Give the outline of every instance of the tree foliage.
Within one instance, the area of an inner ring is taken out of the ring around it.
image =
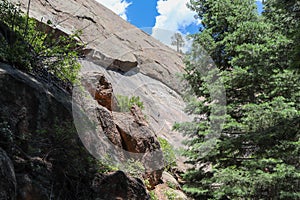
[[[163,152],[164,162],[164,166],[166,171],[172,170],[170,169],[175,166],[176,166],[176,158],[175,151],[173,147],[166,139],[159,137],[158,136],[158,140],[160,144],[162,152]]]
[[[187,56],[185,78],[189,83],[189,93],[196,97],[187,97],[188,102],[187,111],[197,116],[193,122],[177,124],[173,127],[191,137],[186,143],[189,147],[185,154],[195,167],[184,175],[187,182],[183,189],[198,198],[205,199],[300,199],[300,193],[300,123],[300,114],[299,110],[300,100],[298,52],[298,45],[295,41],[298,36],[298,27],[297,14],[287,11],[299,2],[295,1],[288,4],[282,4],[283,1],[275,0],[266,1],[262,16],[257,13],[255,1],[251,0],[191,0],[189,6],[193,10],[197,12],[202,21],[202,27],[199,33],[193,35],[194,42],[191,54]],[[207,137],[220,129],[213,129],[216,115],[213,114],[214,105],[218,104],[219,100],[212,96],[212,91],[217,89],[207,80],[223,81],[227,104],[226,107],[227,113],[223,115],[222,130],[214,148],[204,154],[198,150],[207,145]],[[213,63],[199,52],[199,43],[205,49],[214,62],[217,69],[211,73],[203,72]],[[208,77],[213,75],[214,79]]]
[[[171,38],[171,45],[176,46],[177,53],[178,52],[182,52],[181,48],[185,45],[184,39],[183,38],[181,34],[179,33],[175,33]]]
[[[65,81],[75,82],[80,66],[77,61],[80,54],[80,50],[83,46],[79,39],[80,31],[76,32],[70,36],[64,33],[56,31],[48,26],[52,24],[48,19],[47,24],[37,21],[24,14],[20,9],[18,5],[15,5],[6,0],[0,1],[0,32],[1,30],[0,39],[1,43],[0,52],[0,61],[7,62],[20,69],[33,72],[34,71],[40,71],[37,69],[46,69],[47,72]]]

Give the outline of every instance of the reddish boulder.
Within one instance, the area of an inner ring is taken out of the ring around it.
[[[118,109],[117,108],[117,106],[116,99],[113,93],[113,89],[111,84],[105,77],[103,73],[97,72],[93,71],[95,72],[88,72],[83,75],[82,83],[84,87],[88,90],[91,95],[101,106],[105,107],[110,111]]]
[[[135,158],[142,163],[145,168],[144,178],[149,180],[151,187],[153,187],[158,184],[162,175],[164,165],[163,164],[163,155],[161,150],[160,145],[155,134],[153,130],[147,123],[139,107],[133,106],[130,113],[125,113],[113,112],[114,120],[122,139],[123,148],[132,156],[136,156]]]

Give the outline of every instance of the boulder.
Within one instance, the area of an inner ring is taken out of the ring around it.
[[[177,180],[169,173],[165,171],[164,171],[162,175],[162,179],[164,183],[165,183],[174,189],[180,189],[180,186]]]
[[[164,165],[163,164],[163,155],[161,150],[160,145],[155,134],[153,130],[147,123],[139,107],[137,106],[133,106],[130,113],[125,113],[113,112],[114,120],[122,139],[123,148],[132,155],[137,154],[137,158],[144,166],[146,170],[144,174],[144,178],[149,180],[151,187],[153,187],[159,183],[162,173]]]
[[[178,200],[193,200],[189,198],[180,190],[178,190],[168,187],[168,185],[166,184],[161,184],[157,186],[156,186],[154,190],[153,190],[155,195],[157,196],[159,200],[167,200],[171,199]]]
[[[99,124],[100,125],[103,132],[109,139],[113,144],[121,148],[122,148],[122,138],[119,133],[117,127],[115,123],[112,115],[106,108],[101,106],[97,106],[96,109],[96,113]]]
[[[98,159],[105,160],[107,156],[112,157],[113,155],[115,161],[122,160],[124,158],[122,149],[123,149],[122,139],[116,126],[114,119],[110,110],[103,106],[99,104],[99,101],[96,101],[92,95],[88,91],[82,90],[79,86],[73,93],[73,113],[74,123],[79,136],[81,140],[86,148],[94,157]]]
[[[105,77],[103,73],[92,71],[93,72],[89,72],[82,74],[82,78],[81,82],[83,86],[92,96],[101,106],[105,107],[109,110],[111,111],[113,110],[117,110],[117,106],[116,97],[114,96],[113,89],[111,84]]]
[[[6,153],[1,147],[0,149],[0,199],[7,200],[14,200],[16,197],[16,191],[17,185],[16,178],[14,170],[14,166],[13,166],[12,162]]]
[[[148,126],[149,128],[149,125],[145,118],[145,116],[142,112],[142,111],[137,105],[133,105],[130,110],[130,111],[134,118],[134,121],[141,126]]]
[[[92,186],[93,189],[96,194],[98,200],[118,199],[119,200],[150,200],[150,197],[147,192],[143,183],[140,179],[136,178],[132,178],[126,175],[123,171],[117,171],[111,174],[97,174],[93,181]]]
[[[133,153],[145,153],[145,152],[154,150],[160,148],[159,142],[156,140],[156,136],[152,130],[149,126],[141,125],[140,120],[139,122],[135,121],[135,117],[129,113],[122,113],[114,112],[113,115],[117,128],[121,136],[123,142],[123,146],[125,150]]]

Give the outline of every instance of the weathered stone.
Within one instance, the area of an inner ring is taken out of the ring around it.
[[[157,186],[156,186],[154,190],[153,190],[155,194],[159,199],[160,200],[169,200],[168,195],[172,195],[173,198],[171,199],[178,200],[193,200],[189,198],[180,190],[173,189],[167,186],[169,185],[165,184],[161,184]]]
[[[6,94],[4,95],[0,95],[0,115],[3,120],[9,120],[11,130],[20,137],[27,137],[28,134],[46,127],[50,127],[55,124],[59,124],[58,118],[66,119],[67,118],[71,119],[72,116],[71,111],[71,99],[69,95],[62,90],[48,83],[38,81],[32,77],[6,64],[0,63],[0,94]]]
[[[153,130],[147,125],[145,120],[139,112],[140,111],[138,107],[135,107],[135,109],[131,109],[131,113],[127,113],[113,112],[113,118],[118,130],[121,135],[124,146],[124,149],[130,152],[135,153],[145,153],[146,151],[150,151],[161,148],[158,141],[157,142],[156,136]]]
[[[79,136],[84,145],[93,156],[98,159],[102,160],[109,155],[113,160],[117,162],[124,159],[123,150],[122,152],[123,147],[122,140],[114,121],[112,114],[107,108],[100,105],[87,91],[82,91],[79,87],[77,92],[73,93],[74,97],[73,112],[74,122]]]
[[[146,120],[144,114],[143,114],[141,109],[136,105],[133,105],[130,110],[132,115],[133,115],[134,119],[135,122],[141,126],[149,126],[149,125]]]
[[[172,189],[179,189],[180,187],[179,183],[178,182],[172,175],[165,171],[164,171],[162,175],[162,178],[163,182],[167,184],[168,185],[170,185],[175,188]]]
[[[116,99],[114,95],[112,86],[110,82],[105,78],[104,74],[97,72],[93,71],[95,72],[88,72],[82,75],[82,79],[81,83],[82,83],[84,88],[89,91],[89,92],[96,101],[101,105],[105,107],[109,110],[111,111],[113,110],[117,110],[117,104]]]
[[[84,70],[88,71],[92,68],[97,71],[101,71],[113,86],[115,93],[128,96],[139,96],[144,103],[145,108],[150,124],[158,135],[163,135],[172,144],[177,147],[181,146],[183,135],[171,131],[173,123],[190,120],[190,119],[183,111],[185,104],[180,95],[181,89],[183,85],[177,75],[184,72],[183,56],[139,29],[130,24],[111,11],[94,0],[83,0],[47,1],[31,0],[30,15],[38,20],[43,19],[44,23],[48,20],[52,21],[52,25],[56,28],[66,33],[71,33],[75,30],[82,30],[81,40],[87,43],[85,52],[86,58],[81,61]],[[21,2],[23,10],[27,10],[28,0],[24,0]],[[10,0],[14,2],[19,2],[19,0]]]
[[[136,105],[131,109],[131,113],[122,113],[114,112],[113,114],[115,121],[117,127],[122,139],[123,147],[125,150],[131,153],[137,153],[142,156],[138,158],[144,166],[146,170],[144,174],[144,178],[149,180],[150,185],[153,187],[159,183],[162,174],[163,168],[163,157],[162,153],[160,149],[160,145],[153,130],[147,124],[145,119],[142,114],[140,109]]]
[[[14,200],[16,197],[16,189],[17,185],[16,180],[14,169],[14,167],[11,160],[10,159],[7,155],[5,151],[1,148],[0,149],[0,199],[7,200]]]
[[[122,140],[120,135],[115,124],[112,114],[104,107],[100,106],[99,105],[96,109],[96,112],[97,118],[104,133],[110,140],[113,144],[121,148],[122,148]]]
[[[97,198],[106,200],[110,199],[127,200],[146,200],[150,199],[150,198],[147,192],[143,183],[140,179],[136,178],[132,178],[128,176],[123,172],[121,171],[117,171],[117,172],[110,174],[99,174],[94,178],[92,186],[94,191],[97,195],[96,194]]]

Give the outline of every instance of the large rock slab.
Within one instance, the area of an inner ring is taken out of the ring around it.
[[[179,89],[176,73],[183,72],[183,67],[182,56],[178,53],[137,28],[124,20],[104,6],[94,0],[78,0],[74,1],[70,0],[61,1],[53,0],[49,1],[31,0],[30,11],[30,16],[42,21],[46,22],[50,20],[55,28],[59,29],[67,33],[71,33],[77,30],[82,30],[83,33],[81,37],[84,42],[87,42],[88,58],[93,61],[97,62],[97,60],[106,67],[119,68],[124,72],[128,71],[131,68],[142,64],[141,73],[159,80],[172,88]],[[23,0],[21,3],[23,9],[26,10],[28,4],[28,0]],[[9,0],[13,2],[19,2],[19,0]]]
[[[183,86],[178,75],[184,72],[183,56],[139,29],[135,27],[105,7],[94,0],[66,0],[62,1],[54,0],[31,0],[29,15],[44,22],[51,21],[54,28],[69,34],[77,30],[82,30],[81,40],[87,43],[85,51],[86,56],[81,62],[83,68],[83,72],[92,71],[102,72],[111,84],[116,94],[131,96],[139,96],[144,103],[145,107],[145,113],[148,117],[150,125],[158,136],[166,138],[174,147],[182,147],[181,143],[184,138],[181,134],[172,131],[172,127],[175,122],[189,121],[190,117],[183,112],[185,104],[181,96]],[[22,9],[26,11],[29,0],[22,0],[21,5]],[[19,2],[19,0],[9,0],[13,2]]]

